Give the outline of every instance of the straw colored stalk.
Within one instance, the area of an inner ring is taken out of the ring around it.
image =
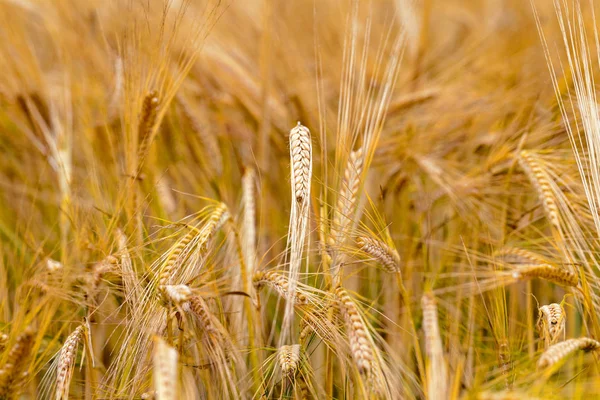
[[[434,297],[430,292],[422,296],[421,302],[423,313],[423,327],[425,339],[425,345],[427,360],[427,388],[428,398],[433,399],[445,399],[448,395],[448,375],[443,350],[439,326],[437,305]]]
[[[582,337],[583,338],[570,339],[560,342],[549,347],[541,356],[537,365],[539,369],[549,368],[555,365],[573,353],[580,350],[586,352],[596,350],[600,348],[600,342],[590,338]]]

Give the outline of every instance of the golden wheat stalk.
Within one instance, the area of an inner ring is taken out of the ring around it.
[[[545,349],[559,341],[561,336],[565,334],[565,325],[566,315],[562,306],[556,302],[548,305],[545,305],[539,308],[539,316],[537,326],[540,337],[543,340]]]
[[[541,166],[539,162],[535,156],[526,150],[520,152],[518,160],[519,164],[536,190],[540,199],[547,217],[550,222],[556,229],[560,230],[560,224],[558,208],[552,189],[552,183],[546,172]]]
[[[178,376],[178,354],[176,350],[170,346],[160,337],[156,337],[153,359],[154,382],[154,386],[157,400],[174,400],[178,399],[178,392],[177,388]]]
[[[540,278],[556,284],[568,287],[577,287],[579,282],[577,275],[567,270],[547,264],[534,264],[532,265],[522,265],[515,269],[512,274],[513,278],[520,280],[530,278]]]
[[[363,321],[356,305],[344,288],[339,287],[335,289],[334,293],[339,305],[342,316],[345,322],[347,333],[349,339],[352,356],[356,364],[358,370],[360,374],[367,376],[371,375],[374,359],[374,355],[371,343],[368,338],[368,330]]]
[[[69,397],[69,390],[79,343],[81,342],[85,331],[85,325],[80,325],[69,335],[62,348],[58,359],[55,398],[57,400],[67,400]]]
[[[16,342],[12,347],[9,353],[5,363],[0,370],[0,398],[5,399],[10,399],[17,398],[22,389],[21,385],[26,375],[26,370],[32,347],[33,341],[33,332],[28,329],[18,336]]]
[[[357,244],[359,248],[379,262],[387,272],[392,273],[398,272],[400,269],[400,257],[397,251],[380,240],[362,236],[357,239]]]
[[[287,277],[276,272],[272,271],[263,272],[258,270],[253,277],[253,283],[257,291],[263,286],[267,286],[274,290],[282,297],[287,300],[293,300],[294,303],[302,305],[307,303],[307,299],[305,295],[296,291],[293,295],[289,289],[289,281]]]
[[[437,304],[435,298],[430,292],[422,296],[421,302],[423,313],[423,328],[425,339],[425,345],[427,360],[427,386],[428,398],[433,399],[443,399],[448,397],[448,374],[442,344],[439,326]]]
[[[596,350],[600,348],[600,342],[590,338],[582,337],[583,338],[570,339],[560,342],[549,347],[540,357],[536,366],[540,369],[551,367],[555,365],[574,352],[579,350],[587,352]]]

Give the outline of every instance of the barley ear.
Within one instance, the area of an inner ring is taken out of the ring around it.
[[[538,361],[537,366],[540,369],[552,367],[571,354],[579,350],[586,352],[600,349],[600,342],[590,338],[582,337],[583,338],[569,339],[551,346],[543,353]]]
[[[427,359],[427,390],[429,399],[442,399],[447,398],[448,392],[448,380],[446,362],[444,356],[439,326],[437,304],[435,298],[431,293],[426,293],[421,299],[423,314],[423,329],[425,336],[425,344]]]
[[[85,329],[84,325],[80,325],[70,334],[61,349],[59,356],[57,368],[55,400],[67,400],[69,397],[69,392],[78,346],[83,337]]]
[[[177,387],[178,375],[178,354],[176,350],[170,346],[160,337],[155,337],[155,345],[153,359],[153,371],[156,399],[161,400],[174,400],[178,399]]]
[[[0,370],[0,398],[5,399],[10,399],[17,398],[22,389],[21,385],[26,375],[26,370],[33,343],[33,333],[29,328],[26,331],[18,336],[16,342],[10,350],[7,360]]]

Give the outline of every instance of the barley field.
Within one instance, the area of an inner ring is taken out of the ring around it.
[[[583,0],[0,0],[0,399],[424,399],[600,399],[600,107],[597,98],[600,69],[600,1]]]

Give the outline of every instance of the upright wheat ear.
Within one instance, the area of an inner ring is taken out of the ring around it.
[[[243,238],[243,252],[245,260],[245,264],[247,269],[247,276],[249,277],[254,273],[256,256],[256,213],[255,190],[255,173],[253,169],[250,168],[246,170],[242,179],[242,191],[244,211]]]
[[[299,123],[290,132],[291,183],[292,195],[292,203],[288,231],[289,269],[286,284],[287,301],[285,306],[281,332],[278,346],[289,344],[292,340],[294,321],[294,302],[300,298],[296,294],[297,285],[299,281],[302,258],[307,236],[307,229],[310,200],[310,193],[312,170],[312,148],[310,131]]]
[[[442,399],[447,398],[448,392],[447,381],[448,377],[447,373],[446,362],[444,356],[439,326],[437,305],[435,299],[431,293],[427,293],[421,299],[423,314],[423,329],[425,337],[425,345],[428,362],[427,368],[428,388],[428,398],[433,399]]]
[[[561,335],[564,335],[565,325],[565,313],[563,308],[560,304],[552,303],[552,304],[543,306],[539,308],[539,318],[537,324],[540,337],[543,341],[546,349],[560,340]]]
[[[361,250],[371,256],[379,262],[387,272],[392,273],[400,271],[400,257],[397,251],[389,247],[388,245],[381,241],[367,237],[358,237],[357,243]]]
[[[592,351],[600,348],[600,342],[583,336],[582,338],[570,339],[558,343],[551,346],[543,353],[538,362],[537,366],[541,369],[553,366],[569,355],[578,350],[586,351]]]
[[[141,166],[146,156],[154,135],[153,133],[156,122],[160,100],[156,91],[152,91],[146,95],[143,102],[138,125],[138,165]]]
[[[546,215],[550,222],[555,228],[560,229],[559,214],[557,205],[553,194],[551,182],[547,174],[541,166],[535,156],[525,150],[521,151],[518,161],[519,164],[537,191],[545,211]]]
[[[291,176],[293,193],[297,202],[301,202],[308,197],[310,190],[310,181],[312,169],[312,148],[309,129],[299,123],[290,132],[290,147],[291,169]]]
[[[69,390],[79,343],[81,342],[84,334],[85,328],[82,324],[71,333],[63,345],[58,359],[56,385],[55,400],[67,400],[69,397]]]
[[[563,286],[572,287],[576,287],[578,284],[578,277],[573,273],[564,269],[555,267],[547,264],[536,264],[532,265],[523,265],[518,267],[512,274],[514,279],[536,278],[540,278]]]
[[[155,346],[153,360],[155,393],[158,400],[174,400],[178,399],[177,387],[178,375],[178,355],[176,350],[170,346],[160,337],[155,337]]]
[[[330,244],[337,246],[343,245],[343,240],[346,236],[347,231],[352,220],[356,204],[356,197],[360,184],[360,179],[363,167],[363,152],[361,148],[350,153],[339,193],[331,227]]]
[[[346,327],[348,337],[353,358],[356,363],[358,371],[362,374],[368,376],[372,370],[372,364],[374,360],[374,353],[368,338],[368,331],[359,313],[355,303],[348,294],[342,287],[338,287],[334,293],[339,304]]]
[[[0,399],[10,399],[17,398],[22,389],[21,385],[26,375],[26,369],[30,354],[33,341],[33,332],[27,329],[23,334],[19,335],[16,342],[11,349],[6,362],[0,370]]]

